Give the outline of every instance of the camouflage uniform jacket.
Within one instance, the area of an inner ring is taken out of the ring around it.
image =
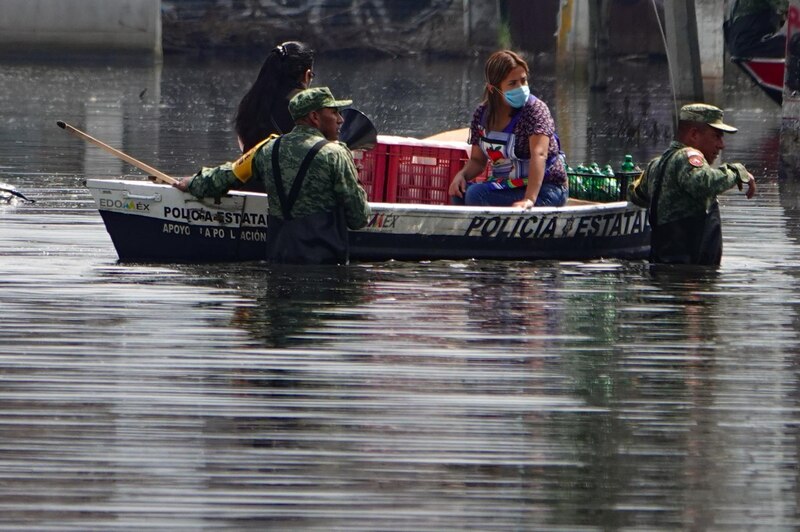
[[[656,224],[661,225],[681,219],[706,213],[717,200],[717,195],[735,186],[737,182],[748,183],[749,179],[748,173],[743,165],[736,163],[724,164],[717,169],[712,168],[705,160],[700,152],[677,141],[673,141],[664,153],[650,162],[642,175],[629,186],[628,197],[630,201],[640,206],[649,208],[656,181],[659,175],[663,174],[658,206]]]
[[[347,224],[350,229],[359,229],[367,224],[370,211],[364,190],[359,184],[352,154],[345,144],[338,142],[329,142],[323,146],[309,167],[298,197],[292,209],[292,216],[296,218],[312,214],[331,211],[339,204],[343,205]],[[288,194],[303,159],[316,142],[325,138],[319,130],[305,125],[296,125],[291,132],[283,136],[279,152],[279,164],[284,188]],[[248,174],[239,178],[234,171],[235,163],[226,163],[215,168],[204,168],[194,176],[189,185],[188,191],[198,198],[222,196],[230,189],[239,187],[250,178]],[[269,213],[283,219],[282,211],[274,182],[272,166],[272,155],[273,141],[268,141],[252,149],[252,177],[263,181],[269,198]],[[249,154],[244,154],[243,159],[247,158]]]

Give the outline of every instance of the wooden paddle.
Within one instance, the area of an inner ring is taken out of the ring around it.
[[[177,183],[176,179],[108,145],[62,121],[57,121],[57,125],[61,128],[84,140],[93,144],[107,151],[113,155],[134,166],[148,173],[153,176],[159,181],[169,184]]]

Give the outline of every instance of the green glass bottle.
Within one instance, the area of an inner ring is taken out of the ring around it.
[[[624,156],[624,160],[621,166],[621,172],[635,172],[635,164],[633,161],[632,155],[627,154]]]

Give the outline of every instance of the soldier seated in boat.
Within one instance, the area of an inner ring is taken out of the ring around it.
[[[183,179],[173,186],[199,197],[219,197],[232,188],[239,188],[253,177],[263,182],[268,196],[268,257],[274,262],[345,263],[347,235],[345,227],[356,230],[368,224],[369,211],[365,190],[359,184],[352,154],[345,144],[337,140],[343,120],[338,108],[352,104],[351,100],[336,100],[327,87],[302,90],[290,100],[289,110],[296,124],[292,131],[282,136],[265,139],[235,162],[212,168],[204,168],[195,175]],[[278,242],[278,235],[296,235],[291,238],[285,236]]]
[[[512,50],[494,52],[486,62],[484,100],[474,113],[470,129],[471,158],[454,177],[448,190],[454,204],[511,206],[527,208],[534,206],[563,206],[568,200],[567,178],[563,155],[550,111],[545,103],[531,94],[528,85],[529,68],[526,62]],[[490,174],[485,182],[468,184],[486,169],[490,163]]]
[[[722,253],[721,222],[717,195],[735,186],[742,190],[744,183],[748,188],[745,196],[752,198],[757,190],[754,178],[743,165],[736,163],[724,164],[716,169],[710,166],[724,147],[723,133],[735,133],[737,129],[724,123],[722,110],[711,105],[696,103],[683,106],[680,111],[677,137],[663,154],[650,162],[641,176],[629,186],[628,197],[635,204],[648,208],[651,228],[651,262],[678,264],[720,265]]]

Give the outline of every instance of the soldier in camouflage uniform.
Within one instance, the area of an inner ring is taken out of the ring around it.
[[[289,111],[296,123],[293,130],[282,137],[279,153],[279,166],[285,190],[289,191],[303,159],[315,144],[324,138],[330,141],[321,148],[309,166],[298,197],[291,210],[292,218],[333,211],[342,204],[348,228],[355,229],[363,227],[368,223],[369,210],[365,190],[359,185],[352,154],[347,146],[338,140],[339,129],[343,121],[338,109],[351,104],[352,100],[335,100],[328,87],[302,90],[289,101]],[[180,190],[187,191],[199,198],[221,196],[231,189],[240,187],[252,177],[263,181],[269,198],[269,214],[284,219],[273,176],[272,150],[276,136],[272,136],[257,145],[235,162],[227,163],[215,168],[204,168],[195,175],[184,179],[175,185]]]
[[[739,163],[724,164],[716,170],[710,166],[724,147],[723,132],[735,133],[737,129],[724,123],[722,110],[713,106],[699,103],[682,106],[679,116],[678,136],[664,153],[650,162],[641,176],[629,186],[628,197],[633,203],[650,209],[650,224],[652,229],[650,261],[663,263],[719,265],[722,254],[721,224],[717,195],[735,186],[742,190],[743,184],[748,184],[747,197],[752,198],[756,191],[754,177]]]
[[[729,17],[724,26],[725,37],[731,56],[746,58],[757,57],[785,57],[786,35],[780,31],[786,19],[789,0],[734,0],[731,5]]]

